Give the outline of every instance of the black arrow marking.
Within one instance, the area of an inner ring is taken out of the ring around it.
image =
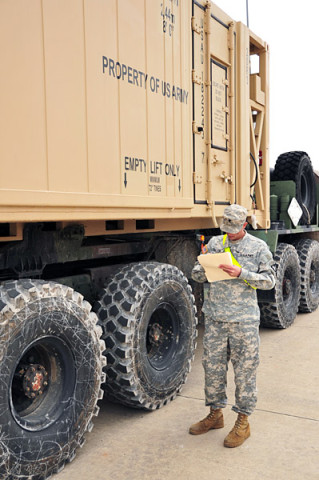
[[[124,183],[126,189],[127,183],[127,175],[125,171],[124,176]]]

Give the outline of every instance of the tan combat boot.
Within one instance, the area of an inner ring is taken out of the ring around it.
[[[226,447],[233,448],[241,445],[250,435],[250,427],[248,421],[248,416],[239,412],[237,419],[233,428],[227,436],[224,441],[224,446]]]
[[[214,409],[210,408],[210,413],[202,420],[197,423],[193,424],[189,429],[189,433],[194,435],[198,435],[206,433],[212,429],[218,429],[224,427],[224,421],[223,416],[222,409]]]

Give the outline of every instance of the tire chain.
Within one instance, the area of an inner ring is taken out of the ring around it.
[[[82,295],[71,288],[54,282],[48,282],[40,280],[31,280],[28,279],[3,282],[0,287],[0,362],[4,359],[5,349],[4,347],[8,342],[12,333],[21,323],[21,317],[14,315],[24,308],[28,308],[34,302],[43,298],[64,298],[84,311],[87,315],[87,329],[93,338],[95,343],[99,345],[100,352],[97,366],[101,380],[101,383],[105,382],[105,374],[102,369],[106,364],[106,358],[102,355],[105,348],[105,342],[101,339],[102,333],[102,329],[98,324],[96,314],[91,311],[91,305],[84,299]],[[1,476],[2,480],[10,479],[11,480],[43,480],[54,474],[58,473],[64,468],[65,464],[71,462],[75,457],[77,448],[83,446],[85,442],[84,436],[87,431],[90,432],[93,427],[93,417],[98,415],[100,409],[97,402],[103,398],[103,390],[99,387],[94,403],[94,407],[91,414],[86,420],[80,434],[75,438],[72,446],[68,454],[68,459],[63,457],[61,461],[57,461],[55,466],[45,473],[42,465],[39,462],[39,471],[34,471],[31,465],[27,475],[10,473],[10,454],[9,450],[2,439],[0,429],[0,453],[2,458],[0,464],[0,474],[5,476]],[[18,318],[18,322],[14,322],[14,317]]]

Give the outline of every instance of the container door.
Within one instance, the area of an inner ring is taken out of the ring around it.
[[[193,96],[194,100],[193,114],[194,194],[195,203],[207,203],[211,205],[226,205],[235,201],[235,125],[233,121],[235,98],[234,64],[235,52],[235,38],[232,25],[227,25],[212,15],[210,5],[202,6],[197,2],[193,2],[193,18],[192,22],[193,38]]]

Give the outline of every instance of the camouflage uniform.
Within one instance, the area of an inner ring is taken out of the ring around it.
[[[252,413],[256,404],[256,372],[259,361],[259,324],[260,316],[256,290],[252,288],[267,289],[273,288],[275,281],[271,266],[273,262],[271,253],[265,242],[252,236],[246,232],[245,236],[238,241],[232,242],[227,238],[223,246],[223,235],[212,238],[207,245],[208,253],[216,253],[223,252],[225,247],[229,247],[233,255],[242,267],[240,277],[210,283],[209,298],[205,300],[203,307],[205,318],[204,350],[203,363],[205,374],[205,388],[206,404],[214,409],[226,407],[227,401],[226,391],[228,362],[230,358],[234,369],[236,389],[234,411],[248,415]],[[192,272],[192,277],[195,281],[202,282],[207,281],[203,267],[197,261]],[[221,228],[230,233],[237,233],[223,224]]]

